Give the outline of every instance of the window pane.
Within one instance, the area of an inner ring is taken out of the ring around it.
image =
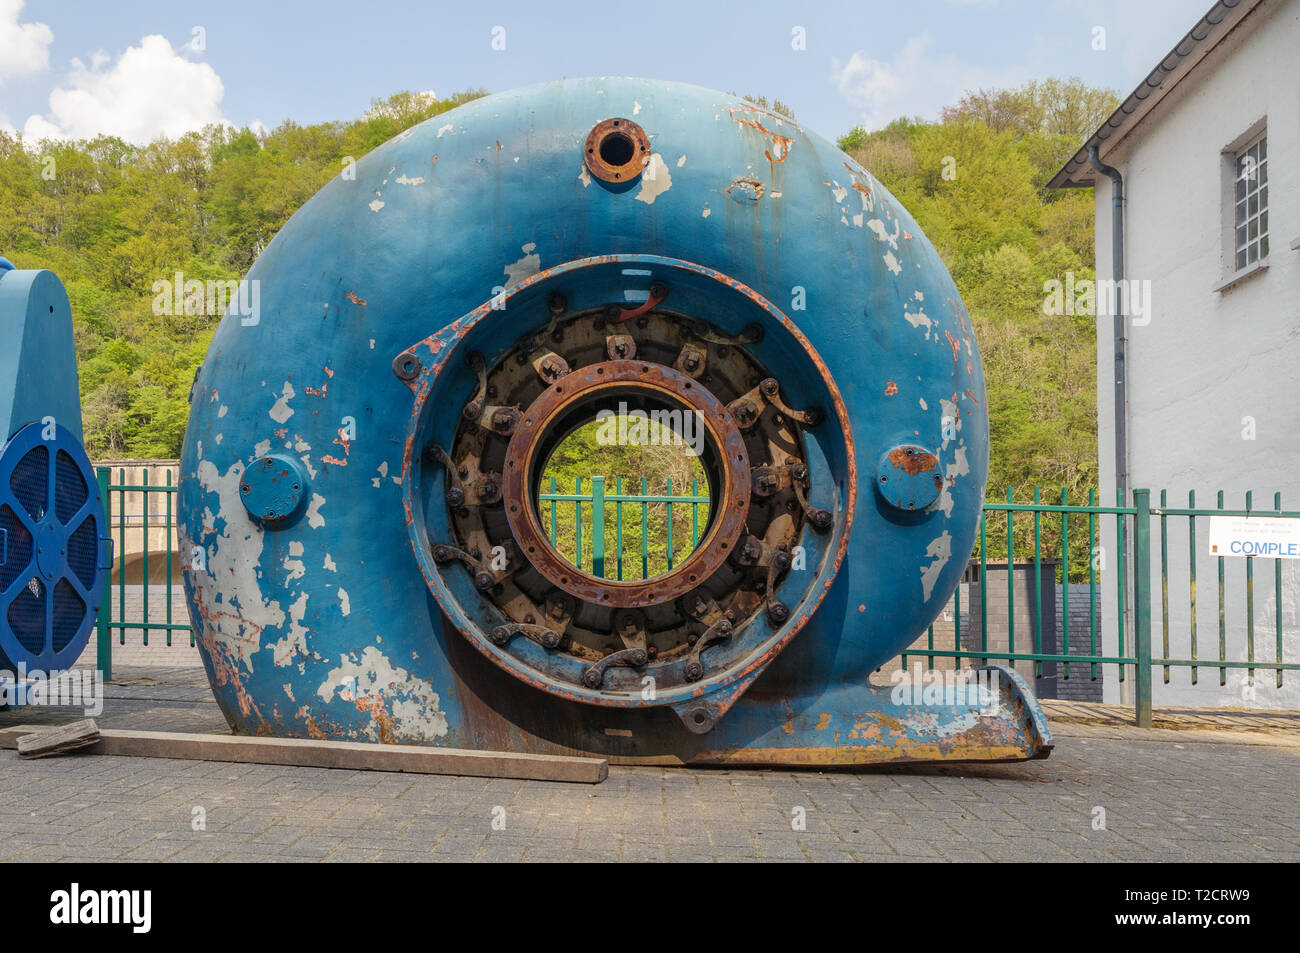
[[[1262,235],[1267,234],[1268,228],[1268,213],[1266,209],[1261,215],[1259,219],[1259,233]]]
[[[1235,199],[1239,201],[1245,198],[1247,191],[1247,184],[1245,179],[1240,176],[1239,175],[1235,183]]]
[[[1258,146],[1258,157],[1261,161],[1267,158],[1267,141],[1266,136],[1260,139]]]
[[[1248,263],[1256,263],[1258,256],[1258,243],[1253,243],[1247,247],[1247,257]]]
[[[1252,194],[1248,200],[1248,215],[1253,216],[1257,215],[1259,210],[1259,198],[1258,194]]]
[[[1247,224],[1247,239],[1253,241],[1258,237],[1259,231],[1258,232],[1259,218],[1251,218]]]
[[[1261,259],[1267,258],[1269,249],[1269,241],[1266,235],[1260,239],[1259,246]]]
[[[1235,204],[1235,224],[1239,225],[1243,224],[1246,217],[1246,206],[1244,202],[1240,202]]]
[[[1267,184],[1267,175],[1268,163],[1263,161],[1258,168],[1258,181],[1261,186]]]
[[[1244,248],[1236,251],[1236,269],[1240,270],[1246,266],[1246,252]]]
[[[1242,225],[1236,228],[1236,247],[1240,248],[1245,245],[1248,237],[1247,234],[1246,225],[1243,223]]]
[[[1252,198],[1253,202],[1257,197],[1258,201],[1258,205],[1260,209],[1266,209],[1268,204],[1268,190],[1266,186],[1260,190],[1257,196]]]

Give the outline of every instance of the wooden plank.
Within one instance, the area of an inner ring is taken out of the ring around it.
[[[16,740],[16,747],[21,757],[28,759],[50,756],[92,745],[100,740],[100,731],[95,721],[90,718],[65,725],[52,727],[44,727],[23,735]]]
[[[101,729],[99,740],[87,745],[85,750],[92,754],[317,767],[586,783],[599,783],[607,777],[608,767],[605,759],[310,739],[296,739],[112,729]],[[21,737],[42,730],[38,725],[0,729],[0,748],[15,749]]]

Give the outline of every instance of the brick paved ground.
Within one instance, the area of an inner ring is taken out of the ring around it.
[[[1060,722],[1057,748],[1050,760],[1019,765],[894,768],[839,773],[611,768],[608,781],[597,786],[76,755],[23,762],[11,751],[0,752],[0,860],[25,860],[540,860],[898,861],[991,860],[1300,860],[1300,748],[1291,737],[1223,731],[1163,731]],[[224,729],[202,678],[153,670],[148,677],[123,672],[101,724],[208,731]],[[70,714],[29,709],[0,713],[0,725],[67,719]],[[196,806],[205,812],[206,831],[191,828]],[[1106,829],[1093,830],[1096,807],[1105,808]],[[791,829],[795,809],[802,807],[807,829]],[[505,830],[493,830],[493,816],[504,817]]]

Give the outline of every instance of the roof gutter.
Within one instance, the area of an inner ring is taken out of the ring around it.
[[[1270,0],[1217,0],[1211,8],[1107,119],[1082,148],[1078,150],[1048,182],[1047,189],[1087,187],[1092,185],[1091,176],[1087,171],[1087,152],[1094,147],[1103,147],[1110,151],[1220,42],[1256,9],[1270,4]]]

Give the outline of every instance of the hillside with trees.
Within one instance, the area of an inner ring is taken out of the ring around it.
[[[216,323],[207,315],[155,315],[152,283],[178,271],[201,280],[238,280],[292,213],[338,172],[345,157],[357,158],[420,121],[484,94],[469,90],[445,99],[405,91],[376,102],[357,120],[302,126],[288,120],[269,132],[217,127],[140,147],[107,136],[88,141],[24,143],[0,132],[0,252],[21,268],[48,267],[61,277],[72,300],[88,449],[92,457],[177,457],[186,422],[188,390]],[[973,317],[985,362],[992,427],[991,499],[1003,498],[1006,487],[1067,487],[1076,502],[1096,482],[1095,353],[1093,319],[1086,316],[1046,316],[1042,308],[1044,282],[1073,272],[1077,279],[1093,277],[1093,208],[1090,190],[1047,193],[1043,184],[1116,105],[1116,96],[1074,80],[1033,82],[1018,89],[969,93],[934,121],[903,118],[878,131],[851,130],[839,144],[879,178],[911,212],[943,256]],[[649,474],[661,488],[665,474]]]

